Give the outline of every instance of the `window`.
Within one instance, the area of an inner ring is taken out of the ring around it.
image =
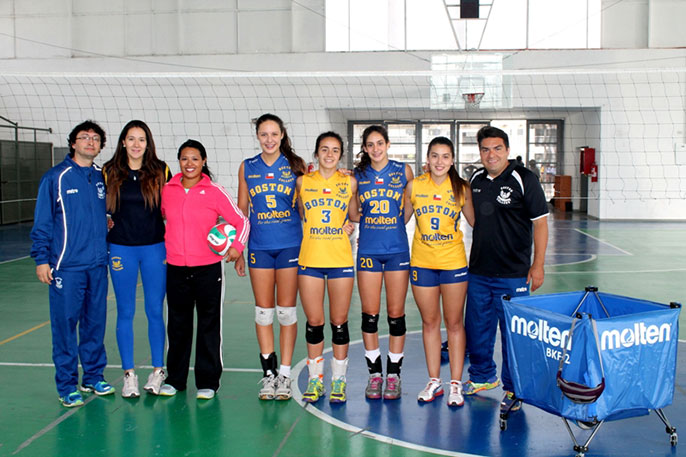
[[[480,0],[445,1],[441,0],[390,0],[380,1],[354,0],[326,0],[326,51],[442,50],[488,49],[493,50],[518,49],[584,49],[600,47],[601,16],[601,0],[508,0],[504,1]],[[469,15],[473,16],[478,12],[478,18],[465,18],[462,11],[466,8],[470,10]]]

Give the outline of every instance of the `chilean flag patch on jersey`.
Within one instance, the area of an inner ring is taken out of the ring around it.
[[[265,177],[267,179],[274,179],[274,173],[267,173]]]
[[[323,190],[323,194],[331,194],[331,189],[327,188],[324,188]]]
[[[442,200],[442,196],[439,194],[434,194],[433,196],[433,200],[437,201],[441,201]]]
[[[381,177],[376,177],[375,180],[375,184],[378,185],[383,185],[384,181],[385,180]]]

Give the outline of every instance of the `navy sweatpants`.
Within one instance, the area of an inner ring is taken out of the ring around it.
[[[80,271],[53,271],[54,279],[49,287],[50,314],[53,346],[53,360],[56,370],[55,379],[59,396],[62,397],[76,391],[78,383],[78,363],[80,358],[83,369],[82,383],[93,384],[103,380],[103,371],[107,363],[104,341],[106,323],[108,282],[107,277],[107,264]]]

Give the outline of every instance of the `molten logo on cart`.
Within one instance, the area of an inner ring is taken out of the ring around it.
[[[659,342],[670,341],[671,329],[671,324],[666,323],[659,325],[647,325],[643,322],[637,322],[631,327],[620,329],[608,330],[601,332],[601,350],[611,350],[619,348],[628,348],[633,346],[646,345],[651,345]]]
[[[550,325],[548,321],[543,319],[533,320],[527,320],[526,318],[513,315],[511,321],[511,332],[536,340],[541,341],[554,347],[564,347],[565,345],[570,349],[569,330],[563,331],[556,327]]]

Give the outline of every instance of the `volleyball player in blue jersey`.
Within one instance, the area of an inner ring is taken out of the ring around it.
[[[361,211],[357,260],[358,287],[362,305],[362,328],[366,362],[370,371],[365,396],[371,399],[398,399],[401,394],[400,374],[403,356],[406,329],[404,308],[408,284],[410,260],[403,205],[406,183],[414,177],[410,165],[388,159],[389,140],[387,131],[383,126],[373,125],[364,130],[362,137],[362,150],[358,155],[361,161],[354,171],[358,184],[357,196]],[[386,297],[390,338],[385,389],[378,335],[378,325],[382,285],[385,281]]]
[[[294,153],[282,119],[272,114],[264,114],[256,120],[256,133],[262,152],[255,157],[245,160],[239,168],[238,204],[243,213],[250,218],[251,230],[248,245],[248,263],[251,282],[256,304],[255,311],[256,330],[263,376],[258,397],[263,400],[288,400],[292,397],[290,371],[297,330],[296,322],[297,270],[302,233],[301,220],[296,204],[295,182],[297,177],[303,175],[306,170],[305,161]],[[275,312],[280,326],[280,340],[281,364],[278,370],[274,339],[273,322]],[[236,263],[236,271],[241,276],[245,276],[245,260],[241,257]]]

